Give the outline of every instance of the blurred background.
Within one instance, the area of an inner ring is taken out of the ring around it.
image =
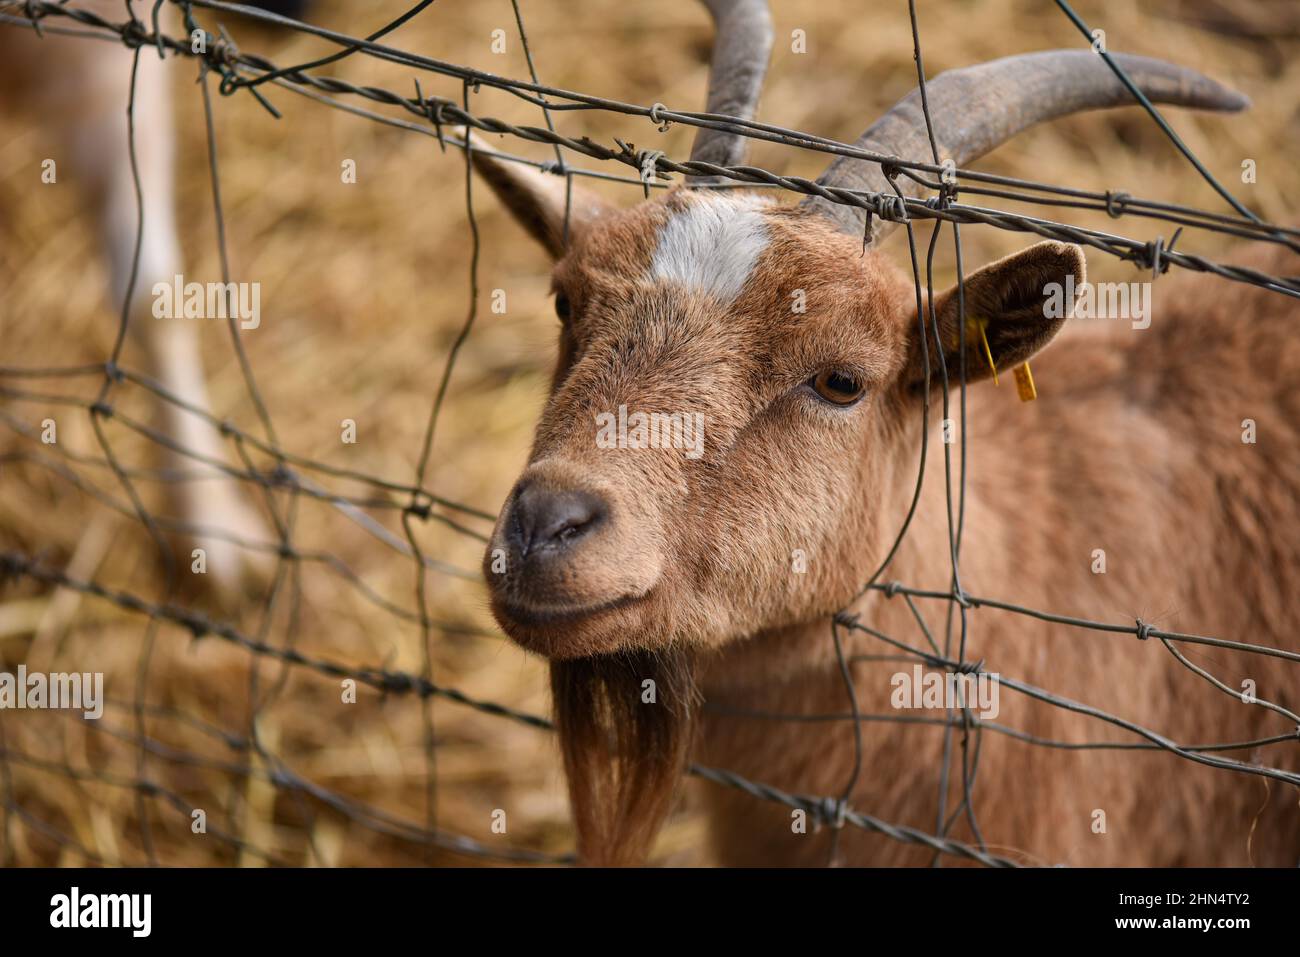
[[[356,704],[342,703],[338,678],[264,657],[80,593],[19,578],[0,587],[0,670],[104,672],[109,704],[99,723],[61,713],[0,711],[0,796],[6,808],[0,862],[21,865],[147,862],[182,865],[495,863],[426,841],[432,789],[439,831],[471,838],[490,850],[564,855],[573,848],[558,757],[549,732],[445,700],[358,688]],[[233,279],[261,283],[262,326],[242,336],[255,379],[285,450],[301,457],[409,485],[444,364],[468,312],[471,247],[463,155],[432,140],[263,86],[283,118],[275,119],[245,92],[215,99],[215,132]],[[1242,5],[1206,0],[1079,1],[1075,6],[1115,51],[1159,56],[1198,68],[1252,98],[1251,111],[1228,117],[1165,111],[1187,144],[1236,195],[1267,220],[1294,224],[1300,115],[1300,6],[1289,0]],[[477,182],[473,202],[481,238],[477,321],[458,358],[428,466],[427,489],[493,516],[523,464],[550,376],[555,329],[545,257]],[[0,365],[46,367],[104,362],[118,326],[96,228],[79,189],[40,186],[40,163],[53,149],[41,120],[6,90],[0,120]],[[278,601],[207,609],[269,645],[344,664],[420,675],[425,665],[414,562],[325,501],[300,500],[294,532],[297,549],[338,561],[293,561]],[[84,414],[59,413],[58,454],[35,440],[50,408],[0,398],[0,545],[128,593],[159,600],[162,563],[142,524],[105,506],[102,496],[123,498]],[[775,0],[776,43],[758,119],[849,142],[916,82],[906,1]],[[521,6],[541,82],[634,103],[702,108],[712,30],[702,4],[588,0],[525,0]],[[491,621],[478,571],[490,519],[438,508],[465,530],[435,520],[411,522],[420,549],[447,567],[427,573],[429,673],[437,684],[536,715],[548,713],[546,669],[506,641]],[[1228,211],[1140,109],[1072,117],[1026,133],[976,165],[978,169],[1081,188],[1116,191]],[[917,5],[927,73],[1025,51],[1082,46],[1081,36],[1054,4],[1037,0],[925,0]],[[382,41],[406,50],[516,78],[529,76],[509,0],[441,0]],[[202,106],[192,60],[169,59],[178,132],[177,197],[187,275],[220,277]],[[260,426],[224,324],[200,324],[214,413],[257,435]],[[647,120],[586,111],[555,114],[560,132],[612,144],[613,136],[684,159],[694,131],[680,125],[660,134]],[[334,52],[332,43],[198,10],[209,31],[222,24],[239,47],[285,66]],[[401,13],[403,3],[318,2],[309,3],[304,19],[359,37]],[[669,864],[709,864],[705,835],[688,788],[655,854]],[[355,55],[318,72],[411,95],[415,70]],[[1149,241],[1170,228],[1155,221],[1001,204]],[[963,229],[967,268],[1030,244],[1026,236],[979,226]],[[752,164],[812,178],[826,165],[822,155],[756,142]],[[469,97],[475,114],[542,126],[538,108],[486,87]],[[157,451],[137,433],[108,422],[113,451],[127,466],[149,468]],[[1230,237],[1188,234],[1179,247],[1223,260],[1235,254]],[[1133,265],[1089,253],[1090,279],[1137,279]],[[420,72],[425,93],[459,99],[460,82]],[[489,136],[504,151],[550,161],[548,147]],[[120,391],[121,408],[147,420],[149,406],[139,389]],[[636,202],[640,187],[586,182],[618,202]],[[374,496],[365,483],[316,477],[341,495]],[[165,510],[160,482],[139,482],[148,509]],[[398,540],[405,536],[395,508],[372,513]],[[953,282],[950,244],[942,243],[936,284]],[[94,382],[43,384],[49,392],[94,393]],[[188,806],[206,810],[209,834],[193,834]],[[254,694],[261,755],[247,746]],[[157,781],[173,797],[141,795],[141,779]],[[355,445],[339,441],[343,419],[358,423]],[[1257,182],[1241,183],[1242,160],[1256,160]],[[355,160],[356,184],[341,183],[340,164]],[[492,312],[492,290],[505,290],[505,313]],[[425,738],[432,727],[436,773],[431,774]],[[792,52],[793,30],[804,31],[806,52]],[[252,451],[259,469],[275,462]]]

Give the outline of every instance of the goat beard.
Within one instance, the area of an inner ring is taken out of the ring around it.
[[[578,856],[582,863],[594,866],[627,866],[641,864],[670,808],[691,748],[700,697],[696,679],[696,656],[686,648],[654,652],[645,651],[551,662],[551,678],[555,715],[578,840]],[[644,701],[648,679],[654,682],[654,703]]]

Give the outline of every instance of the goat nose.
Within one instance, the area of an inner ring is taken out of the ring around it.
[[[609,509],[603,499],[592,493],[574,490],[551,491],[534,485],[527,485],[517,493],[512,509],[509,532],[510,540],[522,557],[548,546],[557,550],[568,547],[597,528],[606,517]]]

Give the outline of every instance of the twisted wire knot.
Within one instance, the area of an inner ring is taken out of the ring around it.
[[[236,63],[239,55],[239,50],[233,40],[225,35],[212,37],[212,41],[207,59],[215,69],[232,69]]]
[[[666,154],[661,150],[638,150],[635,155],[635,160],[637,165],[642,171],[644,175],[648,176],[656,171],[655,167],[659,159],[663,158]]]
[[[635,153],[635,162],[640,173],[646,199],[650,198],[650,181],[657,173],[656,165],[658,160],[666,155],[663,150],[640,150]]]
[[[847,804],[844,798],[838,798],[826,797],[821,799],[813,809],[814,813],[821,822],[837,830],[842,829],[846,821]]]
[[[881,193],[879,197],[879,205],[876,212],[881,218],[896,223],[905,224],[910,221],[907,211],[904,197],[897,195],[892,195]]]
[[[233,40],[223,32],[219,37],[207,33],[208,51],[203,58],[210,68],[221,75],[221,81],[218,87],[219,94],[229,96],[243,84],[235,68],[239,57],[239,51]]]
[[[1182,231],[1181,227],[1176,230],[1167,246],[1163,236],[1159,236],[1155,239],[1132,251],[1124,257],[1150,269],[1154,278],[1168,271],[1170,263],[1168,257],[1177,242]]]
[[[667,132],[674,122],[670,119],[662,117],[661,111],[668,108],[662,103],[657,102],[650,108],[649,117],[653,123],[657,126],[659,132]]]
[[[33,30],[39,38],[44,38],[44,33],[40,22],[47,14],[39,0],[27,0],[24,4],[24,15],[32,22]]]

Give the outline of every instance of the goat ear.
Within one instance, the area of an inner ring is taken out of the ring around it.
[[[993,263],[965,277],[962,293],[966,323],[965,353],[967,383],[993,376],[990,360],[1000,375],[1028,360],[1056,335],[1073,309],[1074,301],[1085,280],[1085,259],[1079,246],[1047,240]],[[928,307],[925,315],[932,389],[942,385],[937,349],[942,348],[949,385],[960,381],[959,322],[962,302],[957,286],[936,297],[934,307],[941,342],[936,344]],[[906,375],[913,389],[924,388],[925,368],[920,337],[913,324],[911,354]]]
[[[566,177],[554,175],[524,164],[501,158],[479,137],[471,133],[468,140],[472,143],[471,159],[473,166],[519,223],[556,259],[562,256],[575,237],[593,221],[611,209],[603,200],[574,183],[570,193]],[[566,205],[568,210],[568,223],[566,232]]]

